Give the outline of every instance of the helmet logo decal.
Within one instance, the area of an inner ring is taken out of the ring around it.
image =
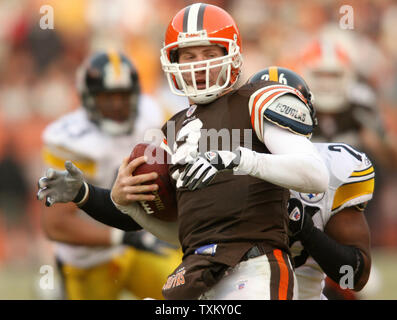
[[[318,202],[323,199],[324,195],[324,193],[299,193],[300,196],[302,200],[303,200],[310,203],[314,203]]]

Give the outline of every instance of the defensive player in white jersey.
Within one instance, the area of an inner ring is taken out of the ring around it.
[[[363,211],[368,201],[372,199],[374,187],[374,169],[371,162],[366,155],[343,143],[314,143],[315,146],[327,167],[330,178],[327,192],[317,194],[292,191],[288,209],[289,214],[290,242],[299,291],[298,299],[324,299],[323,291],[326,274],[345,289],[361,290],[368,280],[371,265],[370,246],[370,233]],[[289,69],[277,67],[270,67],[259,72],[250,78],[249,82],[253,83],[263,80],[279,82],[294,87],[302,92],[308,101],[312,101],[312,95],[305,81],[297,74]]]
[[[364,287],[368,280],[371,266],[370,243],[370,233],[363,211],[368,201],[372,199],[374,188],[375,173],[371,162],[366,155],[343,143],[314,143],[329,170],[330,180],[328,190],[324,193],[315,194],[292,191],[289,206],[289,212],[291,236],[291,250],[294,262],[299,291],[299,299],[324,299],[325,297],[322,293],[326,275],[339,284],[342,289],[351,289],[358,291]]]
[[[83,171],[86,179],[102,187],[111,187],[117,174],[120,160],[130,153],[135,143],[144,139],[145,130],[159,127],[163,120],[161,108],[148,96],[140,93],[139,79],[135,68],[125,55],[111,51],[96,53],[85,62],[78,73],[78,85],[82,100],[83,107],[64,116],[48,126],[43,133],[43,155],[45,164],[49,167],[62,168],[66,159],[70,160]],[[124,288],[139,298],[150,297],[161,299],[161,288],[168,275],[179,262],[180,258],[178,251],[167,249],[165,255],[163,243],[147,232],[126,232],[100,224],[74,206],[60,205],[45,209],[43,216],[43,224],[44,230],[49,239],[56,241],[55,248],[56,259],[62,275],[66,298],[71,299],[117,299]]]

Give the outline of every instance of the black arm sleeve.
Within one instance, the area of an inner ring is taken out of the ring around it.
[[[87,202],[82,206],[80,208],[93,218],[98,221],[103,223],[109,226],[117,228],[126,231],[133,231],[140,230],[143,228],[138,224],[129,216],[123,213],[116,208],[110,198],[110,190],[101,188],[88,184],[89,188],[89,196]]]
[[[364,266],[364,262],[362,254],[358,248],[352,246],[342,245],[314,226],[311,231],[302,236],[301,241],[305,249],[314,259],[328,276],[335,282],[339,283],[341,277],[345,275],[341,270],[341,267],[345,265],[353,267],[354,273],[354,284],[356,284],[362,273]]]

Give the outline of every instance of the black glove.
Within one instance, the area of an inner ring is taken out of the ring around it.
[[[185,169],[182,173],[179,178],[182,182],[182,184],[177,183],[177,187],[186,187],[190,190],[200,189],[206,187],[212,180],[219,171],[231,170],[239,165],[241,156],[240,149],[235,151],[209,151],[199,155],[194,161],[193,163],[187,165]]]
[[[303,242],[307,235],[311,232],[314,227],[314,223],[313,222],[312,217],[319,209],[315,207],[310,207],[308,206],[303,209],[303,205],[299,200],[295,198],[291,198],[288,204],[289,226],[289,235],[291,239],[291,243],[298,240]]]
[[[148,232],[142,231],[133,231],[129,232],[125,232],[122,238],[122,244],[126,245],[131,246],[139,250],[145,251],[160,255],[166,255],[166,248],[171,248],[176,249],[176,247],[155,237],[155,236]]]

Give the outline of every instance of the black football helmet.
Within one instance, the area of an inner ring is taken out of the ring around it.
[[[98,125],[100,129],[112,135],[125,134],[131,132],[135,120],[138,112],[138,102],[141,91],[138,74],[134,65],[124,54],[114,51],[107,52],[98,52],[89,57],[78,71],[77,78],[77,85],[81,98],[83,106],[86,110],[91,121]],[[124,97],[122,102],[124,110],[118,115],[114,114],[118,111],[112,109],[112,95],[105,95],[106,99],[99,100],[99,96],[107,94],[112,94],[119,93]]]
[[[259,71],[249,78],[248,83],[256,83],[262,81],[271,81],[278,82],[285,85],[290,86],[300,91],[306,100],[309,107],[314,126],[317,126],[318,122],[313,104],[314,99],[313,95],[304,79],[299,75],[295,72],[289,69],[281,67],[276,66],[272,66]]]

